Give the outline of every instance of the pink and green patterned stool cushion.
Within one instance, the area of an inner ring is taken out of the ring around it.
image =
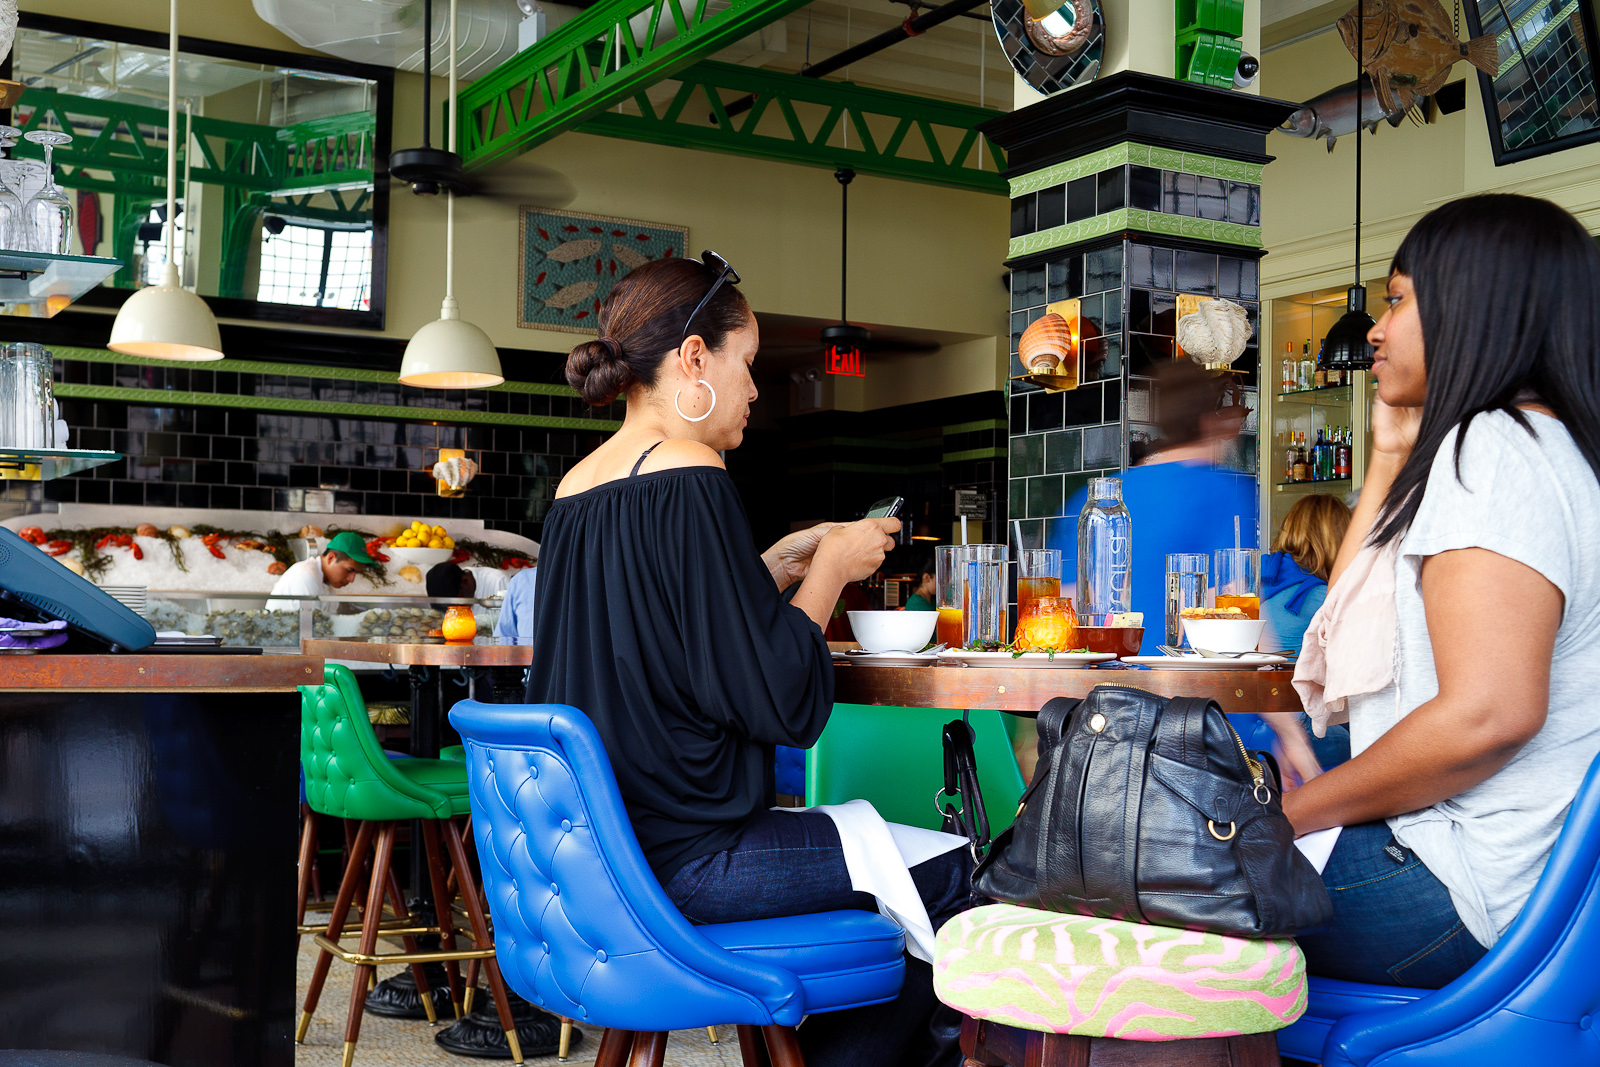
[[[964,1014],[1030,1030],[1145,1041],[1159,1041],[1229,1036],[1278,1030],[1299,1019],[1308,1002],[1304,958],[1293,940],[1255,940],[997,904],[969,910],[947,923],[936,935],[934,977],[938,998]]]

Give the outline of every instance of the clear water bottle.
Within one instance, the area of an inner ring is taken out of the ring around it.
[[[1081,615],[1101,616],[1131,611],[1131,518],[1122,501],[1122,483],[1120,478],[1096,478],[1089,481],[1087,501],[1079,517],[1078,532],[1077,605]]]

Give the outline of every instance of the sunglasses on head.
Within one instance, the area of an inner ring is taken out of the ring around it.
[[[702,264],[718,272],[717,277],[705,295],[692,310],[686,322],[680,342],[680,348],[690,334],[690,329],[695,317],[706,305],[716,293],[726,280],[730,279],[735,286],[741,282],[739,274],[724,258],[711,250],[702,251],[701,260]]]

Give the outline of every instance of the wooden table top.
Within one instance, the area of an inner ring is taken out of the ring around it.
[[[180,690],[188,692],[261,691],[293,692],[297,685],[323,683],[323,658],[304,655],[150,654],[44,654],[0,657],[0,691],[27,691],[50,690],[65,692],[128,690]]]
[[[351,639],[315,639],[302,642],[304,654],[325,659],[405,665],[525,667],[532,663],[532,645],[457,643],[434,644],[371,642],[363,638]]]
[[[1097,685],[1118,685],[1142,689],[1165,697],[1188,696],[1214,699],[1226,712],[1293,713],[1303,710],[1291,683],[1292,669],[1199,670],[977,667],[947,665],[900,667],[835,664],[835,701],[846,703],[949,709],[994,709],[1031,718],[1052,697],[1081,698]]]

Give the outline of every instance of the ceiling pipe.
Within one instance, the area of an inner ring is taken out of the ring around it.
[[[949,0],[951,1],[922,15],[908,18],[900,25],[800,71],[802,77],[819,78],[908,39],[920,35],[929,29],[986,4],[990,0]],[[730,102],[725,109],[729,117],[748,111],[755,103],[755,95],[746,95]],[[716,115],[711,115],[709,120],[716,125]]]

